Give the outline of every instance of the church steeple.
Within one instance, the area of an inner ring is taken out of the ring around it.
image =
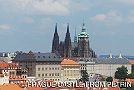
[[[89,35],[86,31],[85,23],[83,23],[82,27],[82,31],[81,32],[78,36],[78,42],[79,56],[82,57],[87,58],[91,57],[91,55],[89,43]]]
[[[74,43],[77,43],[77,38],[76,31],[76,27],[75,29],[75,34],[74,39]]]
[[[67,33],[71,33],[69,31],[69,22],[67,25]]]
[[[67,57],[71,57],[71,39],[69,29],[69,23],[67,26],[67,30],[65,40],[65,44],[64,48],[65,46],[64,51],[64,56]]]
[[[54,53],[58,52],[59,48],[59,36],[57,30],[57,22],[55,26],[55,31],[52,44],[52,53]]]
[[[85,32],[86,30],[85,23],[83,23],[82,28],[82,32]]]
[[[57,31],[57,24],[56,22],[55,29],[55,33],[58,34]]]

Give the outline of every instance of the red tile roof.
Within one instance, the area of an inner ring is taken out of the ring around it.
[[[0,69],[4,69],[13,68],[19,68],[19,66],[17,64],[13,63],[0,63]]]
[[[11,80],[14,81],[20,81],[27,80],[25,78],[18,76],[10,76],[9,78],[10,82]]]
[[[61,65],[79,65],[77,62],[71,59],[63,59],[63,62],[62,60]]]
[[[130,60],[129,62],[133,65],[134,65],[134,60]]]
[[[25,90],[19,87],[20,86],[13,84],[15,85],[10,84],[12,85],[0,85],[0,90]]]

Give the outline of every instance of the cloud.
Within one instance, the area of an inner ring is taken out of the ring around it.
[[[117,12],[114,11],[106,13],[98,14],[90,18],[91,20],[97,22],[101,22],[108,25],[111,25],[119,23],[123,21],[123,20],[122,16]]]
[[[134,0],[116,0],[116,2],[119,2],[124,4],[128,4],[129,5],[134,4]]]
[[[49,14],[64,15],[69,14],[69,0],[40,0],[42,1],[37,1],[33,2],[32,8],[33,6],[34,10],[41,12],[46,12],[44,13]]]
[[[33,14],[39,14],[54,15],[70,15],[68,14],[76,12],[78,11],[87,10],[88,6],[87,8],[88,5],[85,6],[85,3],[81,1],[77,2],[78,1],[66,0],[1,0],[0,3],[0,8],[3,8],[5,13],[5,11],[13,13],[13,12],[17,12],[29,14],[35,13]],[[8,6],[9,9],[10,7],[10,12],[6,7]]]
[[[130,13],[129,11],[125,19],[127,23],[134,23],[134,11],[130,11]]]
[[[19,21],[25,24],[30,24],[34,23],[34,19],[30,17],[25,17],[23,18]]]
[[[42,13],[50,15],[64,15],[69,13],[69,1],[71,0],[2,0],[1,2],[0,0],[0,4],[3,4],[0,6],[4,8],[2,9],[4,9],[8,11],[8,9],[5,9],[7,6],[14,12],[27,13],[35,13],[36,11],[36,14]]]
[[[1,24],[0,26],[0,30],[8,30],[12,28],[10,26],[5,24]]]

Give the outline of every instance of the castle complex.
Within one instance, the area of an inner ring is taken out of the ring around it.
[[[91,57],[95,58],[96,56],[94,51],[90,48],[89,41],[89,35],[86,31],[86,28],[84,23],[83,22],[82,30],[80,34],[74,36],[74,40],[72,43],[69,30],[69,23],[67,26],[67,30],[66,34],[65,39],[64,41],[59,41],[59,36],[57,30],[58,32],[57,28],[57,24],[56,23],[55,30],[55,31],[52,44],[52,53],[59,53],[61,57],[70,58],[78,57],[85,58],[93,58]]]
[[[127,68],[128,72],[128,74],[130,74],[132,69],[131,68],[131,64],[130,64],[128,59],[124,57],[120,54],[119,56],[115,57],[114,56],[110,54],[109,56],[105,58],[97,57],[96,56],[95,52],[91,49],[89,39],[89,35],[86,31],[86,28],[84,23],[83,23],[81,32],[80,32],[77,36],[75,32],[74,40],[72,43],[71,38],[69,24],[67,26],[67,30],[64,42],[59,40],[58,29],[57,25],[56,23],[54,35],[52,43],[52,52],[48,53],[35,52],[29,51],[28,53],[22,52],[17,52],[16,55],[12,61],[14,62],[12,63],[17,63],[23,69],[27,70],[28,73],[27,73],[29,77],[34,77],[37,79],[49,80],[56,81],[68,81],[73,80],[71,81],[77,80],[81,78],[81,71],[86,69],[90,79],[98,80],[98,75],[105,77],[106,77],[110,76],[114,78],[115,72],[116,72],[118,67],[124,66]],[[5,57],[5,54],[1,54],[4,55]]]

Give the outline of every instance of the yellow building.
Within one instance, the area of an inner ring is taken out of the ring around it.
[[[63,59],[61,63],[61,80],[64,81],[74,81],[75,80],[80,79],[80,65],[75,61],[71,59]]]

